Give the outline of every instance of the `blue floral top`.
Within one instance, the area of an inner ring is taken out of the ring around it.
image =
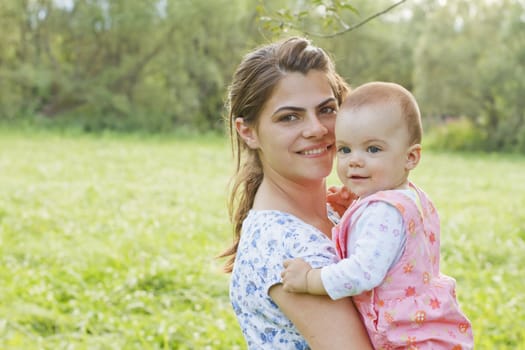
[[[249,350],[268,349],[309,349],[308,345],[292,323],[286,317],[268,295],[269,289],[274,285],[280,283],[284,260],[299,256],[316,268],[335,263],[338,259],[332,241],[316,228],[288,213],[272,210],[251,210],[243,223],[242,232],[231,279],[230,290],[230,299],[248,346]]]

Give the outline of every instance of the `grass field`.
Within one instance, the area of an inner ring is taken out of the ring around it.
[[[0,349],[246,349],[228,299],[228,276],[221,273],[221,263],[213,257],[230,243],[231,237],[225,204],[226,188],[233,162],[226,141],[216,137],[189,138],[109,135],[95,136],[0,130]],[[425,153],[423,161],[412,177],[434,200],[442,216],[442,271],[457,278],[459,301],[473,323],[477,349],[525,349],[525,267],[525,157],[498,155],[461,155]],[[329,182],[337,184],[334,175]]]

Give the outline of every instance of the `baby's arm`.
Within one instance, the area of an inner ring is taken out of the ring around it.
[[[374,288],[381,284],[389,270],[400,258],[404,250],[406,239],[402,217],[396,208],[383,202],[375,202],[368,205],[359,217],[348,241],[348,248],[349,256],[335,264],[326,266],[322,270],[322,280],[326,291],[333,300],[349,296],[357,295]]]
[[[328,295],[333,299],[356,295],[372,289],[381,283],[389,270],[398,260],[403,252],[406,241],[402,218],[397,209],[385,203],[372,203],[359,219],[358,229],[354,232],[354,247],[349,247],[351,255],[335,264],[319,269],[314,269],[303,260],[298,258],[284,261],[284,269],[281,275],[284,291],[320,295]]]
[[[306,262],[300,258],[296,258],[291,260],[285,260],[283,264],[285,268],[281,274],[283,286],[283,289],[288,292],[305,293],[316,295],[328,295],[323,285],[321,277],[321,269],[314,269]]]

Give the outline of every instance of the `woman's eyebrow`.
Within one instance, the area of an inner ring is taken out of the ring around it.
[[[282,106],[273,112],[273,116],[274,115],[282,111],[283,110],[287,110],[296,111],[298,112],[306,110],[306,108],[293,106]],[[329,97],[331,98],[328,98],[317,105],[316,108],[318,108],[328,103],[334,102],[337,100],[333,97]]]
[[[336,102],[336,101],[335,97],[332,97],[328,98],[316,106],[319,107],[320,107],[328,103],[335,102]]]
[[[282,111],[285,110],[298,111],[296,112],[305,111],[306,109],[306,108],[291,106],[283,106],[274,111],[273,115],[277,114]]]

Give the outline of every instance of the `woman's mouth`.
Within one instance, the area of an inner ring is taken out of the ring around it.
[[[327,146],[319,147],[306,150],[298,152],[300,154],[308,156],[313,156],[322,154],[328,151],[332,146],[333,145],[329,145]]]

